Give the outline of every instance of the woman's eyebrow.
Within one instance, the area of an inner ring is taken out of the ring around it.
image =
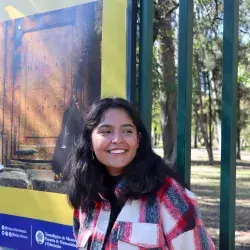
[[[99,130],[101,128],[112,128],[113,126],[109,124],[102,124],[98,126]],[[134,128],[136,127],[132,124],[122,124],[121,127],[129,127]]]
[[[135,126],[131,124],[123,124],[122,127],[128,127],[135,128]]]
[[[112,128],[112,125],[106,124],[102,124],[97,127],[99,128]]]

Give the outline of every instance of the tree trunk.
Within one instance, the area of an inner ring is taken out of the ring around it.
[[[210,148],[213,148],[213,140],[212,125],[213,117],[212,108],[212,104],[211,89],[211,85],[209,80],[206,76],[206,78],[208,85],[209,101],[209,115],[208,119],[209,123],[209,144]]]
[[[176,137],[177,133],[176,114],[177,110],[176,109],[176,98],[174,98],[174,95],[170,95],[166,94],[163,93],[161,99],[161,116],[162,132],[163,140],[164,158],[169,165],[174,166],[176,161]]]
[[[237,160],[241,160],[241,150],[240,135],[241,131],[240,122],[240,98],[238,98],[238,115],[237,130],[237,152],[236,156]]]
[[[201,72],[201,66],[198,57],[197,53],[195,56],[195,62],[197,69],[198,74],[197,81],[196,90],[197,94],[199,101],[198,99],[199,104],[195,103],[194,105],[194,109],[196,114],[196,116],[199,122],[200,128],[205,144],[206,149],[208,154],[209,162],[210,165],[212,165],[214,161],[212,148],[209,142],[209,138],[204,119],[203,104],[201,89],[201,81],[200,77],[199,72]],[[198,112],[198,104],[199,105],[200,115]]]
[[[176,72],[174,54],[174,46],[172,34],[171,17],[167,17],[161,25],[159,30],[161,35],[159,39],[160,45],[160,61],[162,66],[163,84],[163,90],[161,94],[161,121],[163,141],[164,158],[168,164],[175,167],[176,157],[176,145],[177,123],[176,119],[177,113],[177,90],[175,72]]]
[[[218,71],[217,66],[215,67],[211,73],[212,75],[211,85],[212,89],[212,96],[214,101],[215,113],[214,115],[215,119],[216,130],[218,145],[218,149],[220,153],[221,150],[221,119],[219,115],[219,110],[220,110],[218,102],[219,98],[219,94],[217,89],[218,75]]]
[[[201,131],[205,144],[206,149],[208,154],[209,162],[210,165],[213,165],[214,161],[212,148],[211,147],[209,141],[208,134],[205,128],[204,119],[203,119],[201,114],[200,116],[196,110],[196,115],[199,122]],[[203,110],[203,107],[202,108]]]
[[[241,145],[240,140],[240,136],[241,130],[239,126],[238,125],[237,132],[237,153],[236,158],[237,156],[237,160],[241,160],[241,148],[240,150]]]
[[[198,148],[198,124],[199,126],[198,121],[196,117],[194,118],[195,120],[195,126],[194,141],[194,148]]]

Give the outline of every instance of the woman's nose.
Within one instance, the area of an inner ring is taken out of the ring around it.
[[[119,132],[120,133],[116,132],[118,133],[114,133],[112,140],[113,143],[122,143],[124,140],[122,134]]]

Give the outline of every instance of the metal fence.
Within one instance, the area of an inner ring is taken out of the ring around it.
[[[237,54],[239,1],[237,0],[224,0],[224,18],[223,41],[223,63],[222,96],[222,134],[221,157],[221,180],[220,185],[221,189],[220,206],[220,249],[235,249],[235,194],[236,172],[236,120],[237,104],[236,100],[237,94]],[[178,120],[177,143],[177,168],[182,178],[186,183],[190,183],[191,149],[191,118],[192,96],[192,64],[193,30],[193,10],[194,4],[193,0],[179,0],[179,32],[178,53],[179,57],[178,66]],[[139,105],[142,117],[150,130],[151,119],[150,121],[152,97],[151,98],[152,61],[153,7],[153,0],[140,0],[140,37],[139,92]],[[133,13],[131,18],[128,18],[127,26],[129,31],[127,39],[127,65],[128,69],[127,82],[128,89],[127,96],[131,101],[135,101],[136,71],[135,55],[136,41],[136,15],[137,1],[132,0],[128,0],[128,12]]]

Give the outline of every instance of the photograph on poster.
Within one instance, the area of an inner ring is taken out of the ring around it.
[[[0,186],[11,187],[59,193],[66,193],[66,186],[62,180],[63,176],[62,172],[72,149],[77,145],[83,121],[83,114],[92,102],[101,96],[101,55],[102,33],[102,1],[93,1],[84,4],[6,21],[0,23],[0,125],[1,129],[0,140],[1,144],[0,153],[1,162],[0,169]]]

